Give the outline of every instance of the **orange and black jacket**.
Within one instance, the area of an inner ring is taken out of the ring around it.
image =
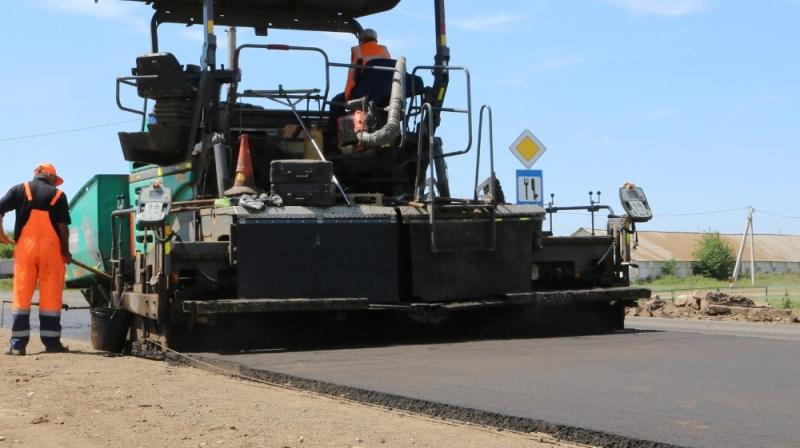
[[[69,225],[71,222],[67,197],[62,193],[54,205],[50,204],[56,194],[57,188],[43,179],[35,177],[29,183],[33,199],[28,202],[23,183],[12,187],[0,201],[0,214],[5,215],[11,211],[15,211],[15,231],[14,236],[15,240],[19,240],[21,232],[28,220],[33,209],[49,211],[50,219],[54,229],[58,235],[57,224],[61,223]]]

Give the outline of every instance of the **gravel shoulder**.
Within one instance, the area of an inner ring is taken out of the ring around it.
[[[147,446],[194,447],[202,446],[275,447],[329,446],[338,447],[535,447],[562,448],[582,446],[557,441],[545,434],[521,434],[427,418],[401,412],[368,406],[309,393],[249,382],[192,368],[130,357],[108,357],[91,350],[85,342],[69,341],[73,352],[68,354],[43,354],[41,344],[33,337],[26,357],[0,356],[0,431],[0,443],[10,446],[66,447]],[[0,331],[4,348],[9,336],[8,328]]]

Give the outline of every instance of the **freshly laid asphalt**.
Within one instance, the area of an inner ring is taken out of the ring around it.
[[[64,339],[90,340],[90,315],[88,309],[70,309],[68,310],[63,310],[61,315],[62,335]],[[10,303],[3,303],[11,301],[12,293],[9,291],[0,291],[0,307],[2,305],[0,326],[10,328],[12,320],[12,311]],[[84,307],[88,306],[86,301],[81,293],[76,290],[65,290],[63,297],[63,303],[71,307]],[[31,316],[30,320],[32,331],[32,337],[38,337],[39,320],[38,315],[38,307],[33,306],[31,310]],[[38,302],[38,291],[33,298],[32,302]],[[1,342],[0,345],[5,348],[5,342]]]
[[[251,372],[263,372],[356,390],[435,403],[578,428],[671,445],[698,447],[800,447],[800,325],[775,325],[632,318],[625,323],[630,330],[612,335],[533,339],[475,341],[455,343],[232,354],[201,354],[203,358],[245,368]]]

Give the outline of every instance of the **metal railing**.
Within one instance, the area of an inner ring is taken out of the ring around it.
[[[133,109],[122,104],[121,95],[121,85],[127,85],[138,89],[138,81],[143,80],[156,80],[160,77],[157,75],[142,75],[138,76],[125,76],[116,78],[115,93],[116,104],[120,110],[142,116],[141,127],[141,131],[144,131],[147,123],[147,118],[148,98],[143,98],[143,105],[141,110]]]
[[[420,124],[424,123],[425,119],[424,115],[426,107],[431,111],[450,113],[463,114],[467,114],[467,129],[468,135],[466,147],[462,150],[445,153],[437,157],[444,158],[467,153],[471,149],[473,138],[472,114],[471,79],[469,70],[465,67],[451,66],[416,66],[412,71],[410,90],[412,92],[416,92],[416,88],[415,83],[416,75],[419,70],[443,70],[449,73],[451,71],[458,71],[463,72],[465,76],[467,100],[466,108],[434,107],[427,103],[417,105],[417,96],[414,94],[409,102],[406,110],[405,123],[404,129],[408,130],[411,126],[411,118],[418,119]],[[436,132],[430,131],[429,133],[433,134]],[[429,129],[435,129],[434,126]]]
[[[240,81],[239,76],[239,61],[241,51],[245,49],[261,49],[269,51],[297,51],[314,52],[318,53],[323,57],[325,66],[325,88],[323,93],[320,97],[307,98],[311,100],[320,100],[326,103],[330,90],[330,68],[333,64],[329,60],[327,53],[321,48],[315,47],[297,46],[281,44],[268,44],[264,45],[252,44],[245,44],[239,46],[235,51],[233,63],[234,81],[231,91],[234,99],[242,95],[237,92]]]
[[[436,145],[433,131],[428,133],[428,158],[429,182],[423,182],[421,178],[422,170],[423,139],[418,139],[417,150],[417,160],[414,201],[424,203],[429,206],[429,218],[431,251],[435,253],[442,252],[437,243],[437,234],[436,215],[437,209],[459,209],[488,210],[491,231],[489,247],[475,247],[471,250],[492,251],[496,250],[497,233],[496,228],[496,215],[497,201],[495,191],[494,160],[493,132],[492,127],[492,111],[490,106],[485,105],[480,109],[479,134],[476,162],[476,184],[473,190],[477,190],[477,180],[479,175],[481,158],[481,149],[484,112],[487,112],[489,132],[490,184],[491,202],[478,201],[476,192],[473,200],[442,197],[437,197],[436,187],[437,179],[435,167],[435,158]],[[428,103],[424,103],[420,108],[422,115],[422,122],[427,121],[428,129],[433,129],[435,108]],[[428,184],[428,192],[423,199],[423,187]]]

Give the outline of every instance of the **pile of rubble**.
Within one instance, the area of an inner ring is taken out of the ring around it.
[[[760,322],[800,323],[800,309],[791,310],[777,309],[770,306],[764,306],[756,305],[754,301],[746,297],[726,294],[721,292],[709,292],[705,296],[696,291],[691,294],[676,297],[674,301],[666,301],[655,295],[649,299],[639,300],[635,306],[628,308],[627,316],[703,319],[712,320],[728,320]]]

